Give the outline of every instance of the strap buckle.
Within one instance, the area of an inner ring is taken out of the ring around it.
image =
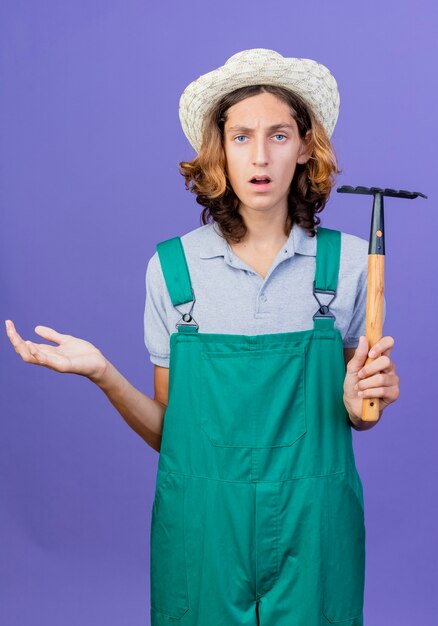
[[[313,316],[313,319],[322,318],[327,318],[336,319],[333,313],[329,310],[329,306],[335,298],[338,290],[325,290],[316,288],[315,284],[316,284],[314,279],[313,284],[313,294],[319,305],[319,309],[317,311]],[[328,304],[322,304],[315,293],[327,294],[333,296]]]
[[[199,330],[199,325],[194,319],[191,314],[196,300],[194,292],[192,286],[191,288],[193,297],[192,304],[189,311],[187,313],[183,313],[175,304],[174,307],[182,316],[181,318],[175,325],[176,329],[180,326],[191,326],[195,327]]]

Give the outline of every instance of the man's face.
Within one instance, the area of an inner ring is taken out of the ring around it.
[[[270,93],[263,92],[240,101],[228,109],[228,118],[224,127],[224,146],[226,161],[226,171],[233,189],[240,200],[240,209],[269,210],[279,210],[287,212],[287,196],[297,163],[305,163],[310,155],[304,152],[305,145],[299,136],[297,125],[290,112],[288,105]],[[266,175],[272,180],[267,184],[250,182],[253,176]]]

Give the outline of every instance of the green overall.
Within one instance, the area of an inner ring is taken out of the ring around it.
[[[355,466],[350,419],[343,403],[343,384],[346,372],[342,339],[329,306],[320,304],[318,293],[336,294],[340,257],[341,231],[319,227],[317,231],[316,273],[313,288],[318,307],[309,330],[255,335],[201,333],[191,314],[184,314],[170,338],[169,396],[164,421],[151,523],[151,625],[212,626],[320,626],[340,623],[344,626],[363,626],[363,605],[365,574],[365,532],[362,482]],[[156,244],[168,292],[174,306],[195,301],[185,254],[179,236]]]

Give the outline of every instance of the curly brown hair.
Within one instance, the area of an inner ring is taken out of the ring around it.
[[[324,128],[316,118],[308,105],[299,95],[284,87],[262,84],[239,88],[223,96],[210,110],[204,119],[202,144],[198,155],[191,161],[180,161],[179,170],[185,180],[185,188],[196,194],[196,200],[204,209],[201,215],[201,220],[204,225],[214,220],[218,223],[223,234],[227,240],[236,243],[245,236],[247,228],[238,210],[240,202],[231,185],[225,170],[226,161],[223,146],[224,126],[227,119],[227,111],[231,106],[248,97],[264,92],[273,94],[288,105],[291,113],[297,124],[300,137],[304,139],[308,130],[311,136],[312,150],[309,160],[303,164],[297,163],[295,173],[291,182],[288,197],[288,215],[285,226],[285,235],[288,236],[294,222],[305,228],[311,236],[316,236],[315,228],[321,221],[315,214],[321,212],[328,200],[336,175],[340,173],[333,147]]]

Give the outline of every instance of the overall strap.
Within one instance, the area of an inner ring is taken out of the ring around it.
[[[172,303],[175,308],[182,303],[193,302],[190,311],[184,314],[180,311],[182,318],[176,325],[178,331],[182,330],[196,332],[198,329],[198,325],[191,315],[195,301],[195,297],[191,283],[187,261],[181,240],[181,238],[177,236],[158,243],[156,247],[164,278],[170,297]]]
[[[174,237],[167,240],[160,242],[156,246],[164,277],[169,294],[173,305],[179,305],[193,300],[193,292],[187,263],[180,237]]]
[[[328,307],[336,296],[339,269],[340,263],[341,241],[341,231],[322,227],[317,227],[317,242],[316,268],[313,286],[313,293],[319,305],[317,312],[313,315],[314,325],[314,329],[327,329],[334,328],[335,317]],[[321,293],[332,295],[332,298],[328,304],[322,304],[318,298]]]

